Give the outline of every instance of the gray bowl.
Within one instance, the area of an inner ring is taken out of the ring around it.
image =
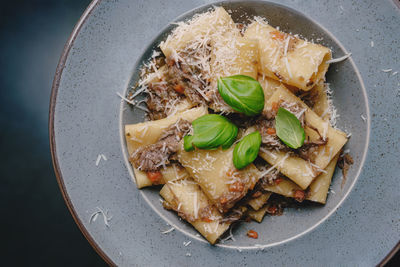
[[[164,264],[169,265],[215,265],[306,264],[378,262],[396,242],[396,236],[389,236],[376,245],[361,243],[354,247],[354,238],[366,241],[390,233],[399,235],[399,228],[383,229],[378,233],[366,235],[365,226],[374,227],[378,220],[360,221],[372,209],[388,210],[383,204],[375,201],[377,181],[369,178],[379,174],[379,167],[366,172],[364,166],[368,148],[371,119],[368,104],[367,92],[353,58],[331,66],[326,79],[334,93],[334,102],[340,115],[337,126],[353,134],[346,146],[356,162],[349,172],[345,186],[341,188],[341,173],[336,171],[326,206],[308,205],[300,209],[287,209],[283,216],[266,217],[262,223],[244,223],[234,228],[235,240],[211,246],[193,230],[191,226],[181,220],[173,213],[163,209],[159,200],[158,188],[147,188],[139,191],[134,184],[133,172],[128,161],[123,132],[123,125],[143,121],[144,115],[142,111],[128,106],[117,97],[116,92],[123,94],[138,80],[138,69],[150,56],[152,50],[175,27],[168,22],[188,19],[195,13],[207,10],[212,5],[205,5],[184,13],[202,2],[176,1],[174,6],[170,3],[120,1],[116,3],[102,2],[93,2],[81,19],[74,31],[61,59],[54,82],[50,113],[50,134],[53,158],[56,172],[66,202],[83,233],[107,262],[122,265]],[[260,1],[229,2],[213,3],[231,10],[233,19],[237,22],[246,22],[246,16],[265,16],[272,26],[279,26],[285,31],[299,34],[308,39],[313,39],[333,49],[334,57],[339,57],[351,51],[355,59],[363,54],[363,45],[347,42],[343,44],[328,31],[330,18],[318,17],[328,29],[301,13],[283,5]],[[90,221],[98,206],[113,216],[106,226],[102,218]],[[250,228],[260,233],[257,240],[247,238],[246,233]],[[329,3],[308,7],[315,12],[320,12]],[[98,154],[103,154],[108,158],[95,165]],[[307,4],[293,4],[300,10],[308,9]],[[177,230],[166,234],[160,233],[172,226]],[[366,202],[360,192],[367,192],[370,199]],[[380,149],[380,143],[375,143],[372,148],[374,152]],[[386,103],[393,103],[393,98],[384,96]],[[183,241],[193,241],[188,247],[183,246]],[[399,195],[392,194],[391,200],[399,200]],[[354,191],[350,196],[351,200],[344,201],[354,187]],[[337,258],[332,249],[344,255]],[[345,34],[348,30],[343,26],[342,30]],[[354,18],[353,24],[361,23]],[[392,182],[386,176],[385,181]]]

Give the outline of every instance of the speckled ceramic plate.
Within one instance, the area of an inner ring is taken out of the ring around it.
[[[398,242],[400,234],[399,206],[400,198],[397,173],[399,146],[399,76],[395,73],[400,72],[399,59],[400,14],[391,0],[378,3],[372,0],[365,3],[325,1],[283,1],[279,4],[261,1],[229,1],[225,2],[199,1],[104,1],[94,1],[85,12],[71,35],[60,61],[54,82],[50,110],[50,138],[54,165],[61,189],[68,206],[77,223],[88,240],[108,263],[118,265],[199,265],[307,265],[346,264],[371,265],[379,263]],[[265,16],[272,25],[317,41],[332,48],[335,58],[351,52],[352,58],[331,66],[326,78],[334,92],[334,102],[340,114],[337,126],[353,134],[345,148],[350,149],[355,162],[343,187],[340,173],[336,171],[326,206],[308,205],[299,210],[287,209],[283,216],[266,217],[262,223],[244,223],[233,229],[235,240],[212,246],[196,234],[191,226],[178,219],[176,215],[163,209],[159,201],[158,188],[138,190],[135,185],[132,170],[128,162],[123,135],[123,124],[143,121],[143,111],[128,107],[116,94],[125,92],[138,78],[137,70],[150,55],[151,51],[174,27],[170,22],[189,19],[193,14],[207,10],[211,5],[221,5],[232,11],[232,17],[237,22],[244,22],[246,16]],[[247,229],[254,229],[260,234],[257,240],[246,238]],[[166,234],[160,233],[172,227],[176,229]],[[191,240],[190,245],[184,247],[183,242]],[[104,211],[105,219],[99,210]]]

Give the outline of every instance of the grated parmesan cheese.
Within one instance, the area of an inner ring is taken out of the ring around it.
[[[360,116],[363,121],[366,122],[367,119],[366,118],[362,113]]]
[[[348,53],[350,54],[347,54],[339,58],[333,59],[329,59],[331,60],[326,61],[326,64],[328,64],[340,62],[345,60],[351,56],[352,54],[353,53]]]
[[[260,176],[261,177],[263,177],[269,173],[273,170],[277,168],[278,169],[279,169],[278,167],[282,166],[285,160],[289,157],[289,153],[285,153],[287,154],[279,161],[267,170],[261,173]],[[272,154],[271,151],[270,153]]]
[[[293,78],[289,64],[288,59],[287,57],[284,58],[285,62],[285,64],[289,75],[291,79],[292,78]]]
[[[106,226],[109,227],[109,222],[112,218],[112,216],[108,216],[108,211],[106,211],[104,212],[101,208],[97,207],[96,206],[97,211],[96,211],[90,216],[89,223],[95,222],[100,214],[103,216],[103,221]]]
[[[383,69],[380,71],[387,73],[387,72],[391,72],[393,70],[390,68],[388,69]]]
[[[95,163],[96,166],[98,166],[102,157],[101,158],[101,154],[99,154]]]
[[[173,228],[172,226],[170,229],[163,231],[160,232],[163,234],[167,234],[175,230],[174,226]]]
[[[142,110],[146,112],[148,112],[150,111],[146,108],[139,105],[141,103],[145,101],[146,100],[143,100],[139,102],[135,102],[134,100],[130,100],[125,97],[118,92],[116,94],[123,100],[135,107]]]
[[[123,100],[132,105],[135,105],[135,102],[132,100],[130,100],[125,97],[118,92],[116,94]]]
[[[320,172],[327,173],[327,171],[323,170],[325,169],[319,168],[321,167],[317,165],[312,163],[312,162],[309,161],[310,166],[314,167],[318,172]]]

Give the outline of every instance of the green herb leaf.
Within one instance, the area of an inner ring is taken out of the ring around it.
[[[275,122],[276,132],[277,136],[279,137],[281,141],[291,148],[296,149],[302,146],[304,142],[305,138],[305,132],[296,116],[287,110],[280,107],[275,118],[276,124]]]
[[[189,135],[184,137],[184,147],[185,151],[190,151],[194,149],[194,146],[201,149],[216,149],[221,146],[225,149],[229,148],[235,140],[238,132],[238,128],[226,118],[220,115],[214,114],[209,114],[198,118],[192,122],[194,135],[189,137]]]
[[[251,163],[255,160],[258,154],[260,148],[261,142],[261,137],[260,132],[256,131],[244,137],[235,147],[233,153],[233,161],[234,165],[237,169],[241,169],[245,167]]]
[[[218,78],[218,90],[221,96],[225,102],[235,110],[239,112],[243,113],[248,116],[253,116],[261,113],[264,107],[264,93],[262,88],[259,82],[251,77],[243,75],[235,75],[230,77]]]
[[[193,151],[194,149],[193,142],[192,144],[193,140],[193,136],[189,135],[185,135],[187,136],[184,136],[183,141],[184,139],[184,150],[190,152],[188,151]]]

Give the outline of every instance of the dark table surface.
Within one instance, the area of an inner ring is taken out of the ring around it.
[[[76,22],[90,1],[86,0],[29,0],[0,1],[0,144],[0,204],[1,262],[3,266],[101,266],[105,265],[80,232],[62,199],[52,167],[48,137],[48,111],[51,86],[55,70],[64,45]],[[400,266],[400,252],[387,265]]]
[[[0,12],[0,119],[0,165],[1,241],[1,266],[101,266],[106,265],[82,235],[64,203],[53,171],[48,140],[48,110],[52,82],[56,67],[64,45],[76,22],[90,1],[86,0],[19,0],[15,1],[1,1]]]

